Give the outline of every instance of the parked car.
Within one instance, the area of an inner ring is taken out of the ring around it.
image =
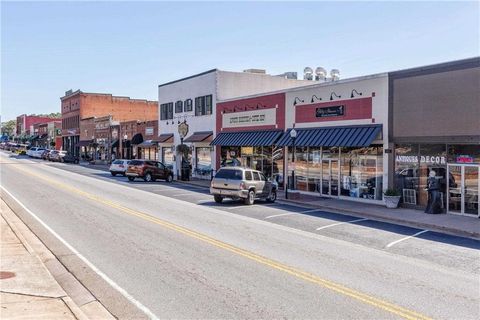
[[[113,161],[110,167],[109,168],[110,171],[112,176],[117,176],[115,175],[120,174],[124,176],[126,175],[126,171],[130,162],[130,160],[120,159],[116,159],[118,160]]]
[[[31,147],[33,148],[27,149],[26,153],[29,157],[33,157],[33,153],[37,151],[40,148],[36,147]]]
[[[157,161],[143,160],[131,160],[126,171],[126,175],[129,181],[132,181],[136,178],[141,178],[147,182],[154,181],[157,179],[164,179],[168,182],[173,182],[173,173],[171,169],[162,163]]]
[[[68,152],[64,151],[60,151],[59,155],[60,157],[60,162],[71,163],[79,163],[79,158]]]
[[[45,148],[37,147],[36,146],[35,150],[30,152],[31,156],[31,157],[36,158],[41,158],[43,154],[43,153],[45,150]]]
[[[275,202],[277,197],[277,192],[278,186],[276,182],[266,178],[262,172],[246,168],[236,167],[222,167],[216,174],[211,183],[210,192],[214,197],[215,202],[220,203],[222,202],[224,198],[239,199],[244,199],[245,204],[252,205],[256,199],[264,199],[270,202]]]
[[[46,156],[46,160],[51,161],[55,161],[54,158],[59,155],[59,151],[55,150],[50,150],[50,151]]]
[[[48,154],[52,151],[50,149],[46,149],[42,152],[41,157],[43,160],[47,160],[47,158]]]

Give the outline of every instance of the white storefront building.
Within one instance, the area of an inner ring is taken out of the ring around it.
[[[159,147],[159,159],[172,168],[177,179],[181,176],[182,168],[190,168],[191,176],[199,178],[210,179],[211,174],[216,170],[215,157],[215,150],[210,144],[216,134],[215,124],[216,106],[217,100],[222,100],[264,92],[302,86],[310,83],[303,80],[289,79],[279,76],[272,76],[258,70],[251,72],[233,72],[214,69],[202,73],[159,85],[159,135],[158,139]]]

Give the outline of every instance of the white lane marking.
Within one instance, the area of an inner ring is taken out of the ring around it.
[[[412,238],[424,233],[428,232],[430,230],[424,230],[419,232],[418,232],[410,236],[405,237],[387,244],[386,248],[392,247],[394,245],[405,240]]]
[[[72,252],[77,256],[91,269],[96,273],[110,285],[119,292],[129,301],[146,314],[149,318],[157,320],[159,319],[156,315],[140,302],[130,295],[126,290],[122,288],[94,265],[82,255],[72,246],[45,223],[14,196],[3,186],[0,185],[0,188],[5,192],[26,211],[42,225],[46,229],[68,248]]]
[[[185,195],[194,196],[206,196],[206,194],[203,194],[195,192],[191,192],[187,193],[184,193],[172,194],[168,196],[187,196]],[[208,196],[210,197],[209,194]]]
[[[265,217],[265,219],[268,219],[278,217],[291,215],[295,215],[308,213],[318,211],[320,211],[320,209],[311,209],[313,210],[309,210],[298,212],[292,212],[280,214],[273,215]]]
[[[361,219],[357,219],[349,221],[337,223],[332,224],[320,227],[315,230],[320,230],[344,224],[359,222],[368,220],[367,218],[363,218]]]

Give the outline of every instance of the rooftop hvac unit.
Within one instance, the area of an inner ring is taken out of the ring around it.
[[[304,80],[313,80],[313,69],[309,67],[305,67],[304,70]]]

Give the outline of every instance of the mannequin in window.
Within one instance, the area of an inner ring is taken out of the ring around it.
[[[425,208],[425,213],[432,214],[438,214],[443,213],[441,208],[440,189],[439,191],[440,186],[440,182],[436,177],[436,172],[433,170],[431,170],[428,177],[427,182],[427,186],[426,190],[428,191],[428,204],[426,210]]]

